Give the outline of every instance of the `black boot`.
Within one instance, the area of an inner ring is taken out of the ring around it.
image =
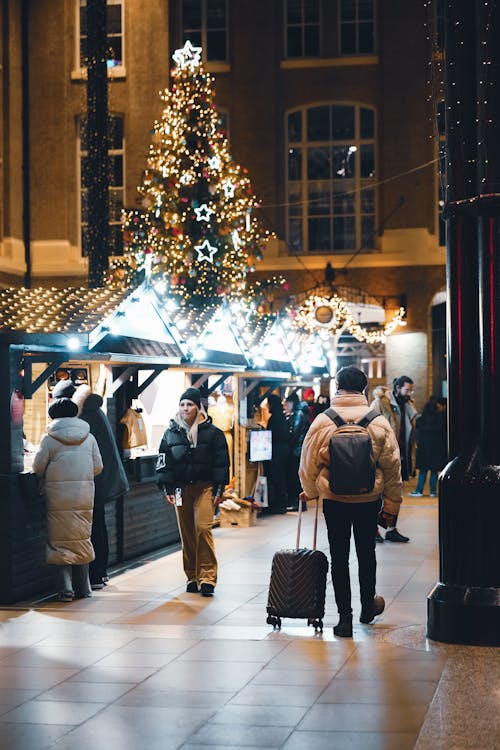
[[[361,612],[360,617],[360,622],[366,624],[371,623],[374,618],[379,615],[384,611],[385,607],[385,601],[383,597],[376,595],[370,603],[366,604],[362,604]]]
[[[348,613],[344,614],[340,613],[340,617],[339,622],[333,629],[334,635],[341,637],[352,637],[353,633],[352,626],[352,613]]]

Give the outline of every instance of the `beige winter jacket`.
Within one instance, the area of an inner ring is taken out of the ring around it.
[[[34,458],[33,469],[43,482],[47,503],[48,545],[47,550],[47,563],[58,565],[76,565],[88,563],[94,559],[94,551],[90,539],[91,533],[94,493],[94,476],[100,473],[103,467],[101,456],[95,439],[89,432],[89,425],[77,417],[63,417],[50,423]]]
[[[311,425],[303,443],[299,471],[302,488],[308,497],[319,497],[323,499],[332,499],[343,502],[362,502],[375,501],[383,496],[384,510],[397,516],[402,499],[402,485],[399,447],[393,431],[387,419],[381,416],[375,418],[367,427],[372,441],[374,458],[377,464],[375,483],[372,493],[353,496],[334,495],[329,487],[329,439],[337,425],[322,412],[316,418]],[[358,421],[370,410],[364,394],[341,392],[332,398],[331,407],[346,421]]]

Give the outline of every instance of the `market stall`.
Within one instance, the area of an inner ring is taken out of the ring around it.
[[[23,500],[16,475],[30,469],[30,462],[45,429],[52,388],[60,378],[87,384],[104,398],[104,408],[116,434],[131,486],[130,492],[105,506],[110,542],[110,564],[119,563],[179,541],[174,509],[166,506],[154,483],[157,446],[170,417],[176,412],[178,396],[188,384],[201,389],[208,412],[225,433],[232,459],[231,466],[235,491],[242,497],[253,492],[257,467],[249,461],[249,430],[259,426],[259,410],[268,393],[283,387],[297,373],[280,325],[276,325],[276,317],[247,313],[243,321],[225,303],[200,310],[178,308],[160,297],[147,283],[132,291],[111,289],[91,290],[4,290],[0,292],[0,415],[7,428],[0,432],[0,489],[4,522],[0,535],[0,602],[9,603],[50,589],[50,571],[44,563],[45,536],[43,499],[34,504]]]

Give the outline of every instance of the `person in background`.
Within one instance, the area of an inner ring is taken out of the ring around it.
[[[302,393],[303,401],[308,405],[310,417],[310,421],[313,421],[317,414],[314,389],[312,388],[305,388]]]
[[[379,385],[374,388],[372,393],[373,399],[371,404],[371,408],[375,408],[383,416],[387,419],[396,435],[398,432],[398,423],[396,417],[397,408],[396,404],[392,405],[391,401],[392,397],[391,388],[385,385]]]
[[[390,523],[397,517],[402,498],[401,468],[397,440],[386,419],[379,415],[369,423],[366,428],[371,438],[373,454],[376,464],[375,482],[371,492],[355,495],[335,495],[330,488],[330,462],[329,443],[332,433],[336,428],[328,415],[320,414],[311,425],[303,444],[300,462],[299,474],[304,492],[302,498],[307,501],[318,497],[323,500],[323,511],[327,527],[331,556],[332,579],[340,622],[334,627],[334,634],[341,637],[352,637],[352,616],[349,562],[351,532],[353,531],[358,562],[361,607],[360,622],[367,624],[384,611],[385,604],[383,597],[376,595],[376,557],[373,533],[378,518]],[[332,407],[346,422],[358,421],[370,411],[364,392],[367,386],[367,379],[364,371],[349,365],[339,370],[336,376],[337,391],[332,400]],[[383,509],[379,509],[383,498]]]
[[[439,408],[437,398],[432,395],[423,408],[422,414],[416,417],[415,430],[416,454],[416,466],[419,472],[416,489],[408,494],[414,497],[422,497],[427,476],[429,472],[429,488],[431,497],[436,497],[438,473],[444,466],[446,462],[446,425],[444,412]]]
[[[379,387],[373,391],[375,397],[371,404],[371,408],[376,410],[388,420],[396,436],[400,450],[401,470],[403,481],[407,481],[412,473],[411,460],[414,421],[417,412],[412,400],[413,390],[413,380],[404,375],[394,379],[392,392],[387,387]],[[401,534],[395,526],[386,528],[385,541],[404,543],[409,542],[409,537]],[[381,542],[385,540],[376,529],[376,541]]]
[[[284,404],[285,416],[289,427],[290,435],[290,450],[287,461],[287,474],[286,472],[288,495],[288,504],[287,509],[293,511],[298,510],[299,496],[302,491],[302,489],[298,475],[298,471],[302,446],[306,434],[310,425],[309,409],[306,404],[302,409],[297,394],[294,392],[285,398]],[[302,511],[307,509],[306,503],[303,503]]]
[[[414,425],[417,412],[412,398],[414,390],[414,384],[412,379],[404,375],[395,379],[393,386],[393,401],[397,406],[395,411],[396,417],[397,431],[396,435],[400,449],[403,481],[407,481],[413,473],[412,460],[412,449],[414,441]]]
[[[90,563],[89,572],[91,585],[93,590],[101,590],[109,579],[107,570],[109,553],[108,535],[105,517],[105,507],[106,503],[124,495],[129,489],[129,485],[110,422],[107,416],[102,409],[103,401],[102,397],[92,392],[88,385],[80,385],[76,390],[72,398],[79,408],[79,417],[89,425],[91,433],[96,439],[103,462],[103,470],[95,480],[95,489],[94,508],[91,539],[95,552],[95,559]]]
[[[288,502],[287,475],[287,464],[290,453],[291,438],[288,424],[285,417],[284,411],[280,397],[274,393],[267,398],[270,417],[265,428],[272,432],[272,460],[265,463],[265,469],[269,484],[269,507],[268,512],[272,514],[282,514],[287,512]]]
[[[57,566],[58,576],[59,600],[65,602],[91,596],[88,566],[95,556],[90,537],[91,533],[94,495],[94,477],[102,471],[103,466],[96,440],[90,433],[89,425],[77,418],[78,406],[67,398],[53,400],[48,412],[51,419],[33,461],[33,469],[43,485],[47,503],[47,522],[48,530],[47,563]]]
[[[213,595],[217,581],[217,562],[212,531],[214,508],[220,503],[223,490],[229,481],[229,456],[227,443],[223,432],[212,424],[211,418],[201,411],[201,393],[196,387],[189,387],[180,396],[179,411],[171,421],[161,440],[157,465],[157,484],[164,494],[166,503],[175,505],[182,544],[184,570],[187,580],[186,591],[208,597]],[[176,495],[181,497],[176,502]]]

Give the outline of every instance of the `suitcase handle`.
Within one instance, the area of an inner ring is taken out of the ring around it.
[[[315,517],[314,524],[313,545],[312,549],[316,551],[317,537],[318,514],[319,508],[319,498],[315,498]],[[296,549],[300,549],[300,535],[301,531],[302,511],[302,502],[299,498],[299,504],[298,523],[296,541]]]

